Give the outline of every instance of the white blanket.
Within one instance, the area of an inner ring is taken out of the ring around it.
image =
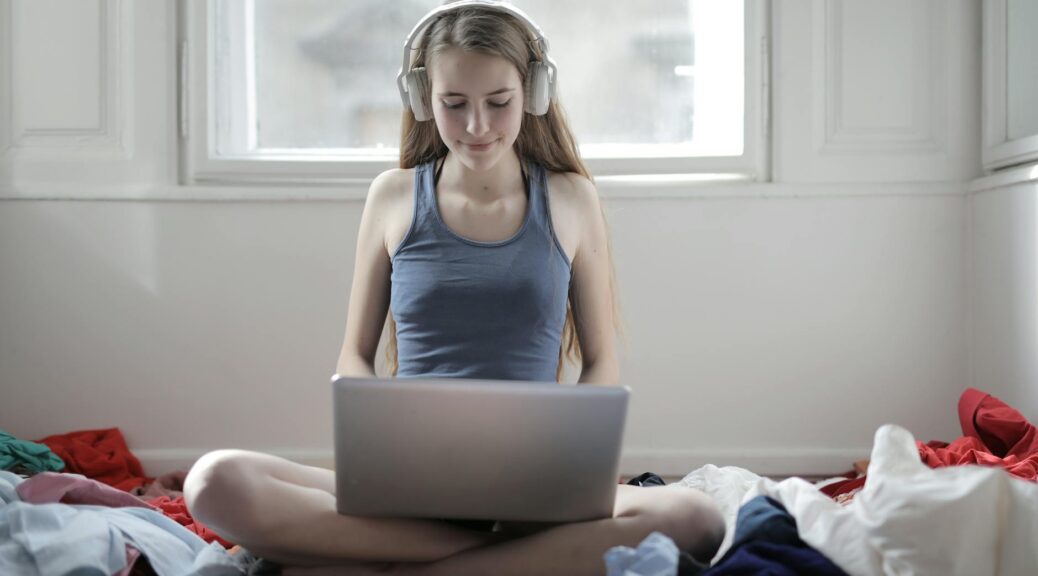
[[[776,482],[740,468],[708,465],[691,472],[679,484],[700,489],[715,499],[721,508],[727,524],[726,537],[714,560],[719,559],[730,547],[739,506],[762,493],[780,501],[797,521],[799,537],[853,576],[889,575],[1038,576],[1038,484],[1015,478],[999,468],[960,466],[932,469],[921,463],[914,438],[907,430],[890,424],[877,429],[866,485],[846,507],[836,503],[818,490],[818,486],[797,478]]]
[[[763,493],[781,502],[796,520],[800,537],[851,575],[923,575],[938,574],[950,576],[1038,575],[1038,485],[1013,477],[1000,468],[961,466],[932,469],[921,463],[914,437],[904,428],[886,424],[876,432],[866,485],[846,507],[839,505],[804,480],[793,478],[778,483],[763,478],[744,497],[744,501]]]

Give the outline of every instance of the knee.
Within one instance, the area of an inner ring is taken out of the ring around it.
[[[690,553],[699,561],[707,563],[713,558],[723,541],[726,528],[722,512],[714,500],[702,492],[691,488],[675,487],[675,501],[661,513],[660,524],[663,532],[672,538],[680,549]]]
[[[251,509],[247,501],[251,492],[250,483],[255,478],[255,472],[250,465],[247,452],[236,450],[219,450],[204,454],[192,467],[184,481],[184,497],[187,507],[193,518],[209,526],[225,536],[232,531],[228,525],[241,516],[242,512]]]

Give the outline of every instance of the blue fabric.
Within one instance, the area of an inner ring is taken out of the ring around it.
[[[552,230],[547,194],[546,170],[535,164],[528,164],[527,215],[519,231],[511,238],[495,243],[476,242],[453,233],[443,221],[437,205],[433,162],[415,168],[415,205],[413,222],[392,257],[390,308],[395,322],[398,351],[398,377],[474,378],[555,382],[570,282],[570,265]]]
[[[720,562],[705,572],[703,576],[847,576],[844,572],[818,551],[805,545],[795,546],[764,541],[751,541],[735,549]]]
[[[51,451],[49,447],[44,444],[21,440],[0,429],[0,469],[11,469],[20,465],[33,472],[60,471],[66,467],[63,460]]]
[[[844,572],[818,551],[810,547],[799,538],[795,520],[780,503],[766,496],[759,496],[744,504],[739,510],[732,546],[722,559],[705,572],[702,576],[739,576],[743,575],[798,576],[847,576]]]
[[[207,544],[195,534],[159,512],[144,508],[110,508],[101,506],[71,505],[53,503],[36,505],[20,501],[14,488],[24,479],[11,473],[0,472],[0,556],[0,574],[36,575],[79,574],[112,574],[126,567],[126,545],[130,544],[139,550],[159,576],[176,576],[187,575],[216,576],[242,574],[244,569],[217,543]]]
[[[795,520],[780,503],[770,497],[759,496],[744,504],[738,511],[735,533],[733,537],[732,549],[754,540],[764,540],[772,543],[798,546],[803,544],[798,534]]]
[[[607,576],[674,576],[678,571],[679,551],[676,545],[670,538],[659,532],[653,532],[640,543],[636,550],[625,546],[619,546],[609,549],[604,556],[607,569]]]
[[[22,477],[14,473],[0,470],[0,505],[7,504],[16,501],[21,500],[16,491],[17,486],[25,480]]]

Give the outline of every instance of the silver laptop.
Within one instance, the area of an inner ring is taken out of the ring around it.
[[[510,381],[423,379],[361,379],[336,376],[332,379],[335,435],[335,455],[338,513],[351,515],[470,520],[569,522],[612,517],[617,482],[619,460],[629,394],[629,389]]]

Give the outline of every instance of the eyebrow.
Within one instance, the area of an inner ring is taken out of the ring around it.
[[[491,96],[515,91],[515,88],[501,88],[491,92],[487,93],[486,96]],[[466,95],[461,93],[453,92],[446,92],[442,93],[439,93],[438,96],[443,97],[465,97]]]

